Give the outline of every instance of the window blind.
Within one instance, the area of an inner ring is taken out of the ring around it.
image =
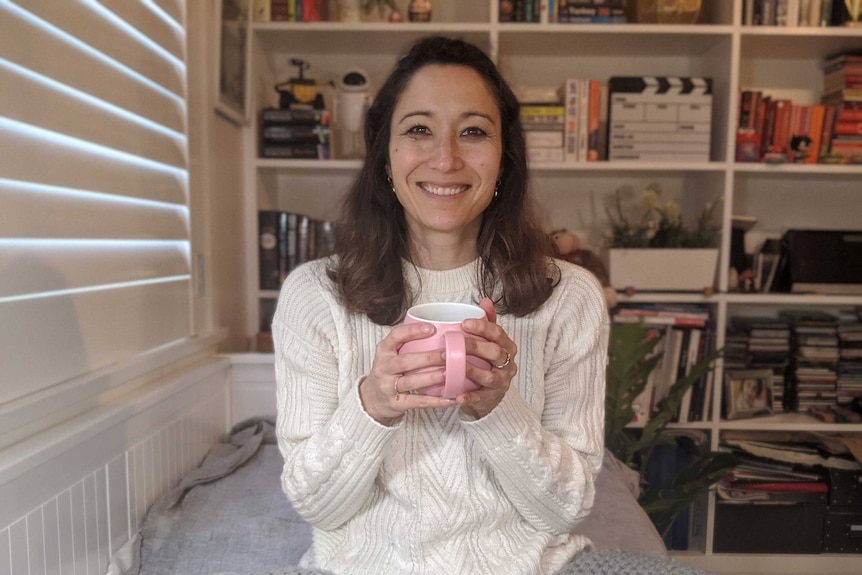
[[[191,336],[192,325],[184,0],[73,0],[0,0],[0,405]]]

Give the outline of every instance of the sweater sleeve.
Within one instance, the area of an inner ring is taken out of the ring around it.
[[[304,266],[291,273],[282,288],[273,322],[278,415],[276,432],[279,448],[285,462],[282,474],[282,488],[299,514],[320,529],[335,529],[352,517],[374,496],[374,479],[382,462],[384,449],[392,439],[397,428],[382,426],[364,411],[358,392],[359,381],[349,381],[339,390],[340,377],[355,358],[355,350],[341,349],[339,332],[345,322],[336,320],[337,307],[324,294],[328,293],[320,278],[324,273],[318,261],[317,275],[312,266]]]
[[[544,347],[544,402],[540,417],[521,395],[510,391],[496,408],[482,419],[465,423],[482,451],[507,497],[526,520],[538,530],[561,534],[567,533],[590,512],[594,496],[594,480],[601,466],[603,448],[605,377],[609,321],[601,289],[593,278],[584,273],[576,273],[556,288],[561,291],[553,309]],[[542,387],[542,382],[532,381],[533,388]]]

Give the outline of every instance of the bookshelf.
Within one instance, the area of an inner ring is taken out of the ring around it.
[[[714,83],[710,161],[691,164],[675,162],[645,163],[623,162],[537,163],[531,165],[531,178],[548,230],[563,227],[575,231],[598,250],[605,224],[604,203],[621,185],[641,189],[649,182],[660,182],[666,197],[679,200],[685,214],[694,214],[717,195],[723,197],[721,253],[714,294],[690,293],[620,293],[620,302],[687,302],[708,304],[715,317],[718,346],[722,346],[729,318],[736,314],[772,315],[785,308],[836,310],[862,305],[862,296],[727,293],[731,221],[732,214],[756,216],[758,232],[775,234],[789,228],[858,229],[862,205],[862,166],[738,164],[734,162],[738,90],[753,87],[813,104],[819,99],[822,80],[819,63],[828,55],[850,48],[862,48],[861,29],[749,27],[742,25],[743,0],[706,0],[702,23],[695,25],[498,23],[497,0],[435,0],[430,23],[252,22],[249,89],[254,121],[245,130],[245,248],[248,318],[246,337],[251,342],[259,328],[260,299],[277,298],[277,291],[260,292],[257,283],[257,210],[274,209],[299,212],[320,219],[335,219],[340,199],[360,165],[358,159],[278,160],[258,158],[257,114],[262,107],[278,105],[273,85],[296,75],[288,60],[296,56],[310,61],[308,76],[327,81],[356,66],[366,71],[374,88],[380,85],[400,54],[416,39],[432,33],[460,36],[485,48],[513,85],[558,86],[568,77],[590,77],[606,81],[612,75],[710,76]],[[701,548],[675,554],[681,562],[723,573],[846,573],[858,566],[858,555],[789,555],[715,554],[712,548],[715,501],[708,501],[706,539]],[[862,435],[862,425],[825,424],[805,416],[790,414],[739,421],[720,420],[720,385],[715,385],[711,420],[683,425],[706,431],[715,450],[722,430],[803,430]],[[723,378],[719,361],[716,382]]]

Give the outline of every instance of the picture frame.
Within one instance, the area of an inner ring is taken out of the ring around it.
[[[774,414],[774,391],[773,372],[769,369],[749,369],[747,370],[728,370],[724,376],[723,401],[726,419],[733,420]]]
[[[216,0],[215,60],[217,68],[215,72],[215,109],[220,115],[239,126],[245,126],[249,121],[249,96],[247,92],[248,66],[248,56],[250,45],[250,0]]]

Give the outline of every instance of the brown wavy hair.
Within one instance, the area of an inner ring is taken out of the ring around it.
[[[484,79],[496,100],[501,115],[503,146],[500,184],[495,197],[484,212],[476,248],[481,260],[476,284],[481,295],[492,298],[499,312],[522,316],[533,312],[547,300],[559,278],[559,270],[551,259],[554,253],[549,237],[537,223],[529,192],[525,140],[516,97],[491,60],[481,49],[463,40],[435,36],[419,40],[399,62],[379,91],[367,113],[364,130],[366,158],[342,205],[342,215],[336,227],[335,255],[328,273],[342,302],[350,311],[364,314],[379,325],[393,325],[403,318],[412,301],[403,277],[402,259],[412,263],[404,212],[387,179],[388,152],[391,120],[398,100],[415,73],[428,65],[453,65],[471,67]]]

